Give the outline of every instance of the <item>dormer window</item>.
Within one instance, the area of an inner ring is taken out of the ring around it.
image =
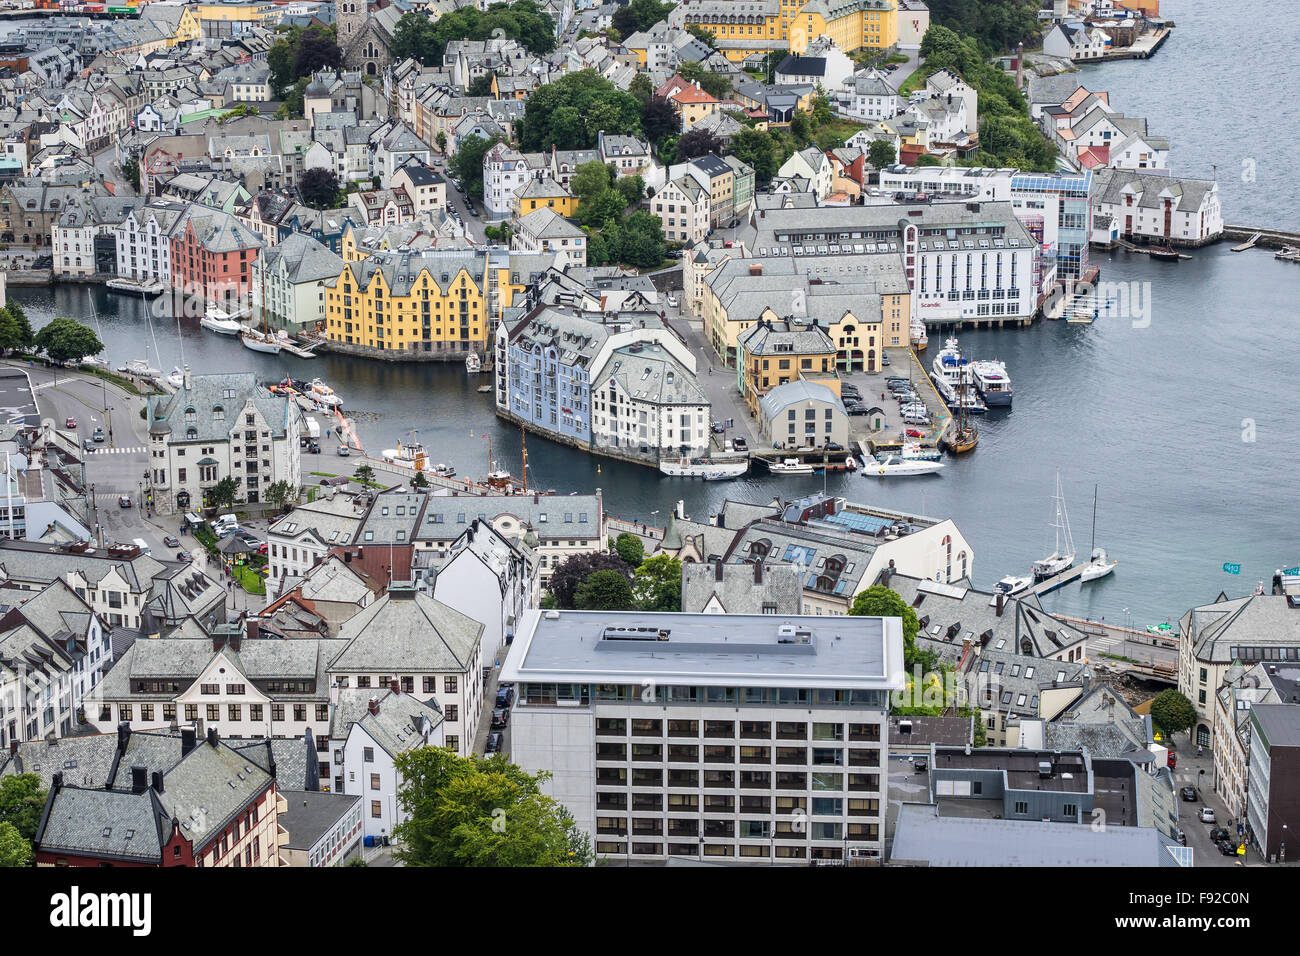
[[[224,420],[224,407],[220,405],[216,405],[213,409],[213,420],[220,421]]]
[[[194,407],[189,406],[184,409],[184,420],[187,424],[196,422],[196,411]]]

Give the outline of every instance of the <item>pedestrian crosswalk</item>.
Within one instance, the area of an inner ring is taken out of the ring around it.
[[[116,447],[98,446],[86,453],[99,455],[106,454],[143,454],[148,450],[146,446]]]

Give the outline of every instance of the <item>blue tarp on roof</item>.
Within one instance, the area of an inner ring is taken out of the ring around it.
[[[842,526],[851,530],[873,535],[877,535],[891,526],[892,522],[886,519],[852,512],[841,512],[824,517],[824,521]]]

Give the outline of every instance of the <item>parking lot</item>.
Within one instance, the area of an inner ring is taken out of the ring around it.
[[[882,412],[849,416],[849,441],[872,441],[881,442],[902,440],[909,429],[920,434],[909,437],[925,442],[936,443],[949,421],[949,413],[919,361],[914,361],[909,349],[886,349],[891,363],[878,373],[856,372],[840,374],[843,382],[856,388],[862,396],[862,403],[871,408],[879,408]],[[904,422],[902,405],[891,392],[887,381],[891,378],[906,378],[910,380],[918,401],[926,405],[929,420],[928,424]]]

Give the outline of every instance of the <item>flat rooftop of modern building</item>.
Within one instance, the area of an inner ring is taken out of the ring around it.
[[[985,748],[972,749],[968,754],[961,748],[936,747],[932,770],[992,770],[1006,772],[1008,787],[1019,790],[1033,790],[1067,792],[1088,792],[1091,786],[1090,773],[1092,769],[1081,753]],[[1043,776],[1044,764],[1049,765],[1050,774]]]
[[[889,690],[903,687],[902,630],[899,618],[830,616],[729,615],[631,612],[535,611],[526,612],[501,674],[501,681],[542,682],[641,683],[645,680],[711,686],[808,687],[819,688]]]

